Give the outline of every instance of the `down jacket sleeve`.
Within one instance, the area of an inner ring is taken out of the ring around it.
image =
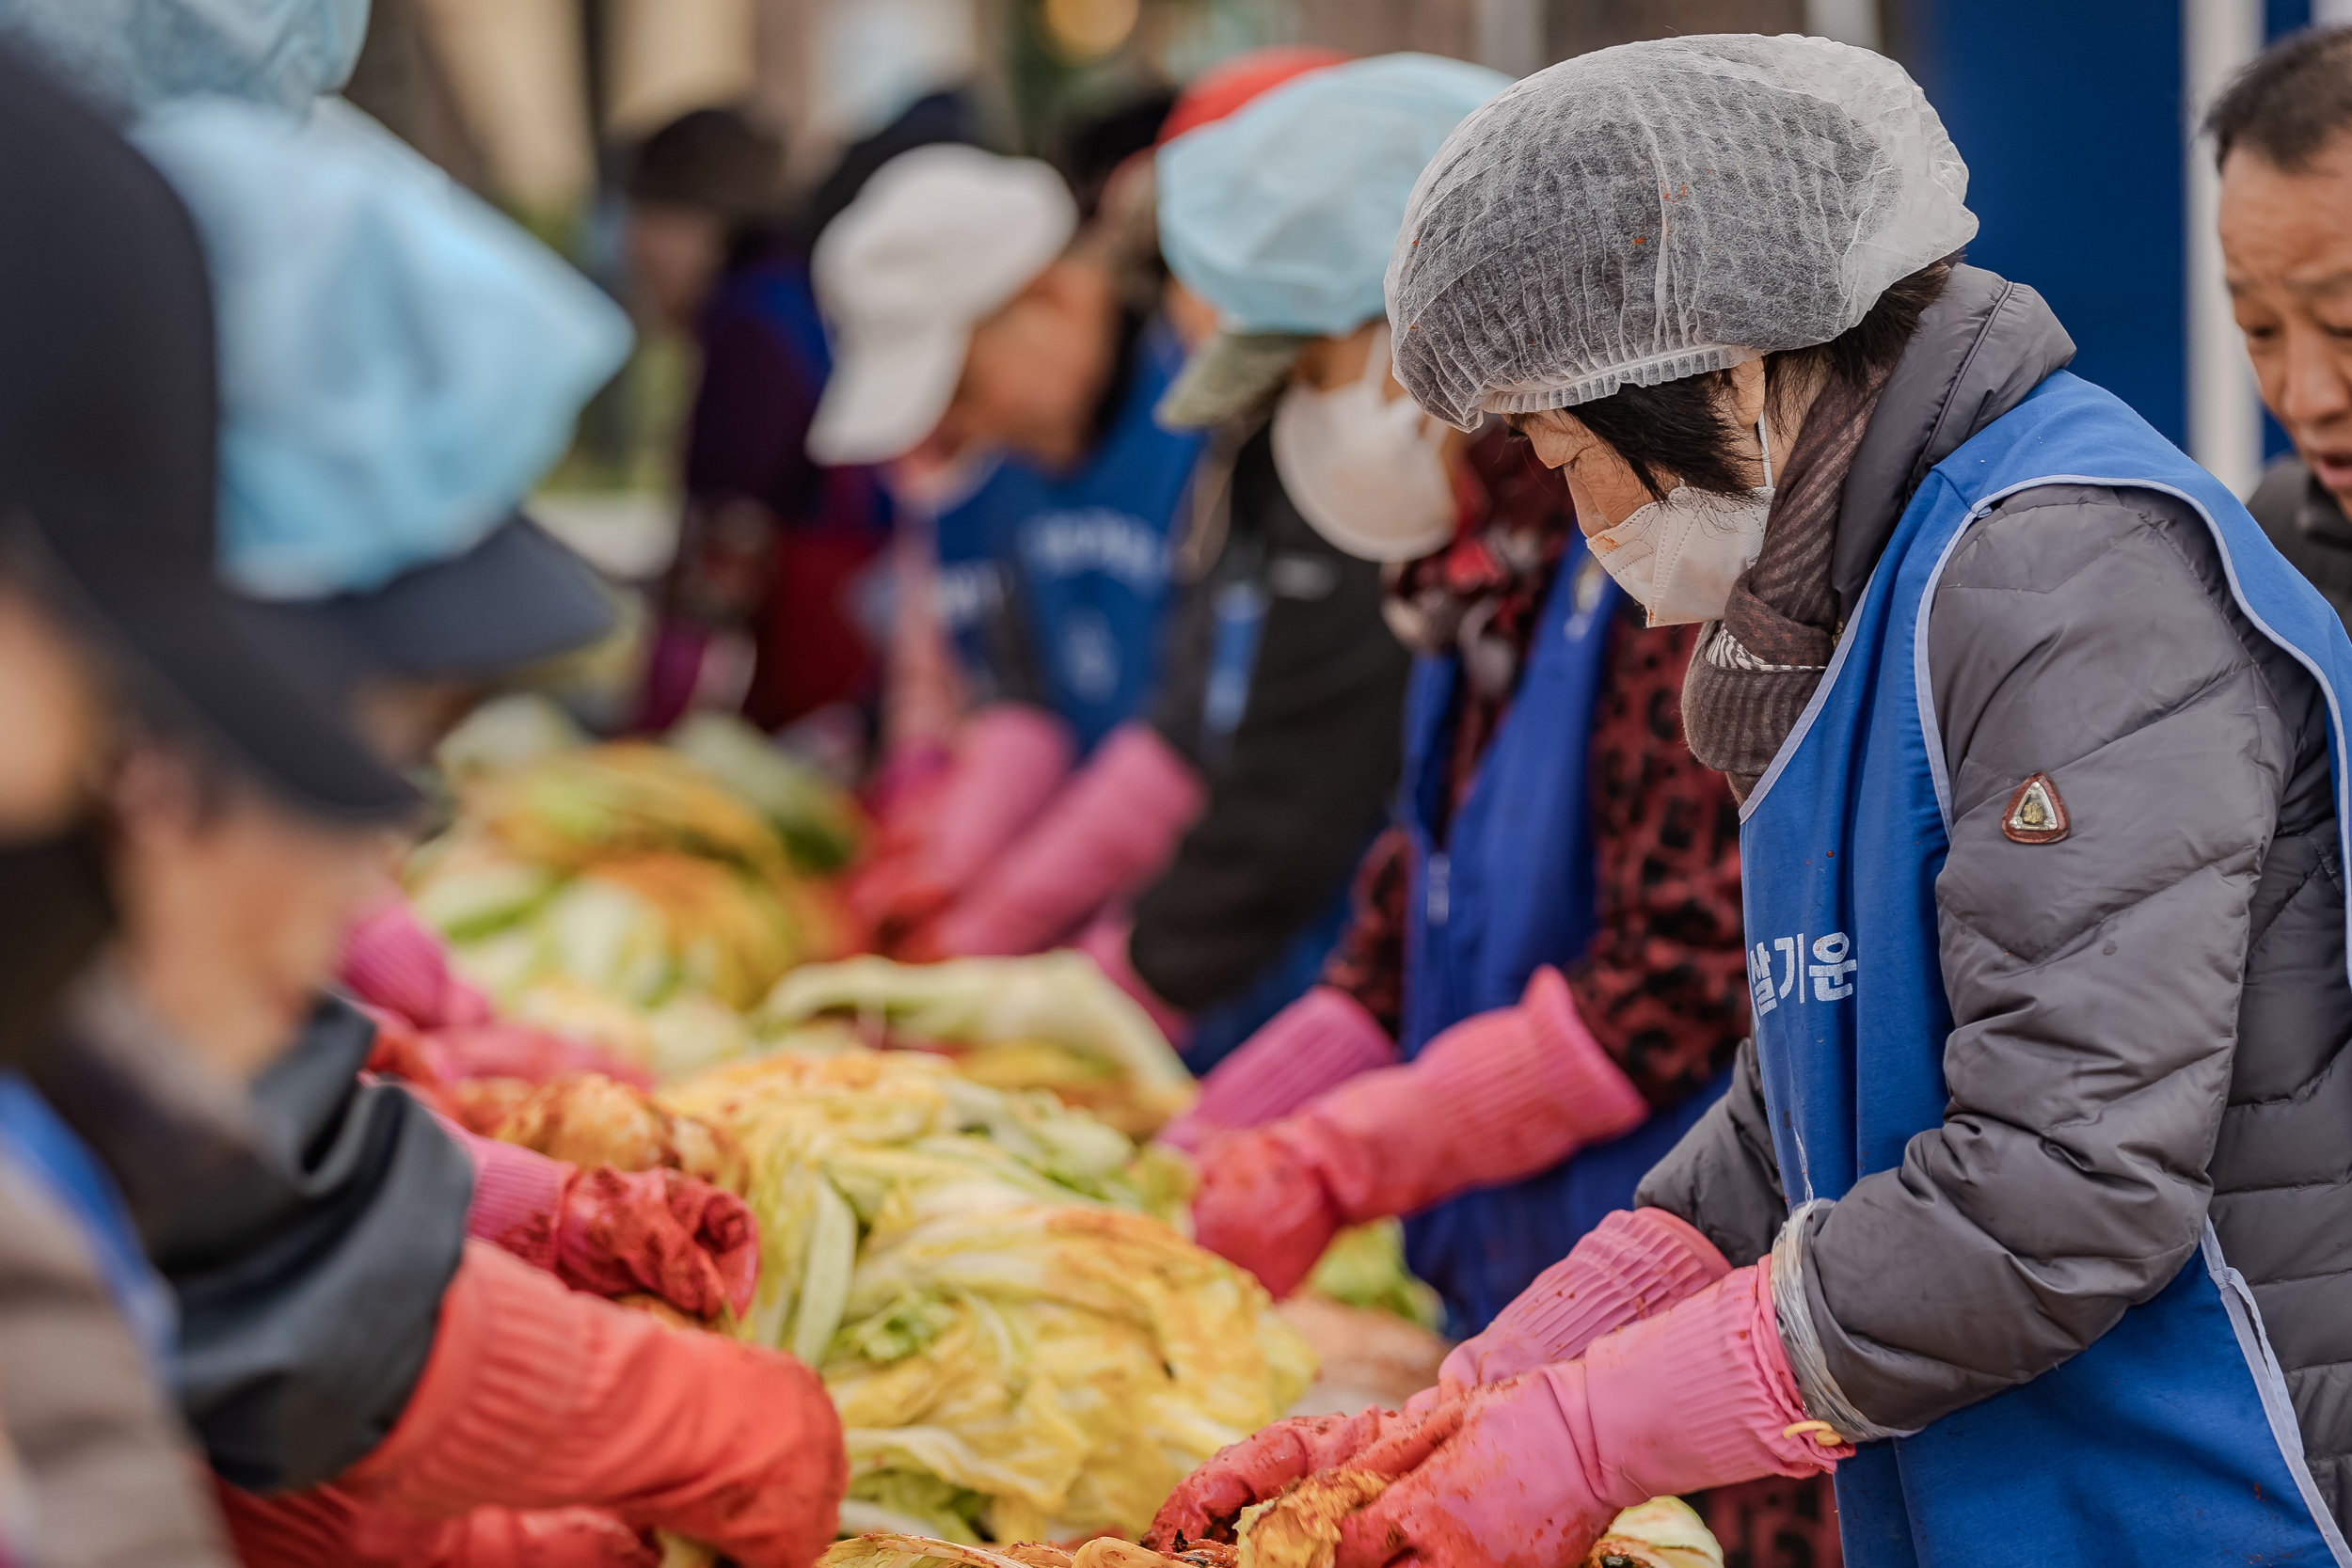
[[[1870,1175],[1827,1210],[1814,1210],[1776,1256],[1802,1259],[1802,1296],[1820,1344],[1832,1398],[1808,1386],[1808,1403],[1856,1412],[1884,1431],[1909,1431],[2061,1364],[2164,1287],[2199,1245],[2212,1192],[2208,1170],[2230,1085],[2253,896],[2311,711],[2312,689],[2237,612],[2204,526],[2180,503],[2152,493],[2056,485],[2020,494],[1978,525],[1950,560],[1931,611],[1930,674],[1952,784],[1950,851],[1936,884],[1943,977],[1955,1022],[1943,1056],[1950,1099],[1943,1124],[1913,1138],[1899,1167]],[[2015,844],[2001,830],[2013,790],[2037,771],[2054,778],[2072,830],[2057,843]]]
[[[1788,1215],[1760,1084],[1756,1046],[1752,1037],[1740,1041],[1727,1090],[1644,1179],[1635,1193],[1635,1206],[1661,1208],[1692,1225],[1737,1268],[1754,1263],[1769,1250]]]

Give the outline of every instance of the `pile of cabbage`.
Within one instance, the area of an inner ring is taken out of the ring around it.
[[[791,968],[841,951],[844,927],[828,879],[856,854],[866,829],[852,800],[737,721],[709,714],[690,719],[661,743],[635,739],[590,746],[553,707],[525,698],[489,707],[453,736],[440,759],[455,802],[453,824],[413,855],[406,881],[416,911],[448,939],[458,969],[489,993],[501,1017],[590,1038],[666,1075],[743,1053],[754,1040],[743,1018]]]
[[[735,1329],[744,1338],[791,1351],[818,1369],[842,1415],[853,1474],[843,1526],[980,1544],[1140,1534],[1174,1483],[1210,1454],[1281,1415],[1313,1378],[1313,1357],[1252,1277],[1189,1243],[1177,1227],[1190,1181],[1185,1165],[1041,1093],[1007,1091],[971,1081],[937,1055],[846,1047],[825,1054],[788,1050],[701,1071],[660,1094],[667,1110],[712,1125],[736,1145],[746,1171],[740,1188],[762,1226],[762,1275],[755,1306]]]
[[[942,1055],[971,1081],[1007,1090],[1043,1090],[1133,1137],[1147,1137],[1192,1102],[1195,1082],[1147,1013],[1081,953],[1062,951],[1028,958],[978,958],[913,966],[872,956],[801,968],[784,977],[755,1013],[751,1024],[764,1044],[806,1049],[822,1045],[829,1025],[850,1031],[865,1045],[919,1050]]]

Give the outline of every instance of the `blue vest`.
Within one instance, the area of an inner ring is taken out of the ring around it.
[[[0,1161],[36,1186],[76,1227],[127,1327],[159,1378],[175,1382],[179,1321],[175,1297],[149,1260],[128,1209],[114,1180],[95,1154],[20,1073],[0,1071]]]
[[[1586,950],[1597,923],[1594,844],[1585,774],[1595,702],[1605,673],[1609,629],[1623,596],[1573,532],[1543,609],[1520,683],[1467,793],[1439,839],[1432,825],[1444,818],[1460,674],[1458,656],[1422,657],[1408,685],[1401,816],[1412,844],[1401,1047],[1408,1060],[1443,1029],[1468,1017],[1516,1004],[1537,967],[1571,963]],[[1634,1186],[1722,1092],[1719,1082],[1680,1107],[1527,1180],[1466,1193],[1406,1222],[1407,1262],[1445,1299],[1452,1334],[1476,1333],[1607,1213],[1630,1206]]]
[[[1811,705],[1748,802],[1741,839],[1746,927],[1758,1055],[1781,1173],[1791,1204],[1838,1197],[1863,1177],[1899,1166],[1909,1139],[1942,1123],[1947,1099],[1941,1058],[1952,1020],[1941,979],[1933,884],[1948,848],[1949,788],[1928,670],[1928,610],[1944,565],[1971,525],[2009,493],[2055,481],[2160,490],[2192,502],[2214,532],[2245,613],[2316,674],[2328,691],[2340,824],[2352,828],[2338,703],[2352,687],[2352,647],[2335,612],[2272,547],[2237,500],[2107,392],[2061,372],[1934,468],[1899,522]],[[2304,1465],[2296,1417],[2246,1283],[2228,1266],[2209,1227],[2201,1257],[2083,1353],[2043,1375],[1904,1437],[1867,1446],[1837,1473],[1840,1530],[1848,1561],[1863,1568],[1958,1564],[2352,1564]]]
[[[987,627],[1008,596],[1044,702],[1073,727],[1084,749],[1141,711],[1157,684],[1173,533],[1205,434],[1166,431],[1152,420],[1153,408],[1183,362],[1182,347],[1165,323],[1155,319],[1143,328],[1120,409],[1091,454],[1069,473],[1051,474],[1021,459],[1005,458],[974,494],[939,515],[940,611],[984,689],[1004,654],[989,645]]]

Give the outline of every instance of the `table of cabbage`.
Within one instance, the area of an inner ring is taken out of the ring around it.
[[[1288,1410],[1399,1401],[1436,1373],[1435,1299],[1405,1273],[1392,1230],[1351,1234],[1289,1312],[1348,1362],[1339,1386],[1314,1384],[1316,1356],[1253,1279],[1186,1240],[1190,1170],[1180,1154],[1140,1140],[1190,1101],[1192,1081],[1147,1015],[1077,954],[912,966],[838,955],[846,927],[833,889],[867,835],[850,799],[733,721],[700,716],[668,739],[592,745],[546,703],[494,704],[443,748],[451,822],[412,858],[409,895],[501,1015],[600,1045],[636,1080],[463,1081],[453,1088],[474,1127],[586,1164],[679,1164],[744,1196],[762,1229],[762,1278],[743,1319],[697,1326],[788,1350],[819,1369],[842,1411],[853,1472],[843,1526],[980,1544],[1140,1534],[1168,1490],[1192,1465]]]

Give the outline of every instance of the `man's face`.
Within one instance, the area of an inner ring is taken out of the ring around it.
[[[2352,509],[2352,135],[2339,135],[2301,169],[2286,171],[2249,146],[2234,149],[2222,166],[2218,224],[2228,285],[2263,397],[2321,483],[2347,509]]]

